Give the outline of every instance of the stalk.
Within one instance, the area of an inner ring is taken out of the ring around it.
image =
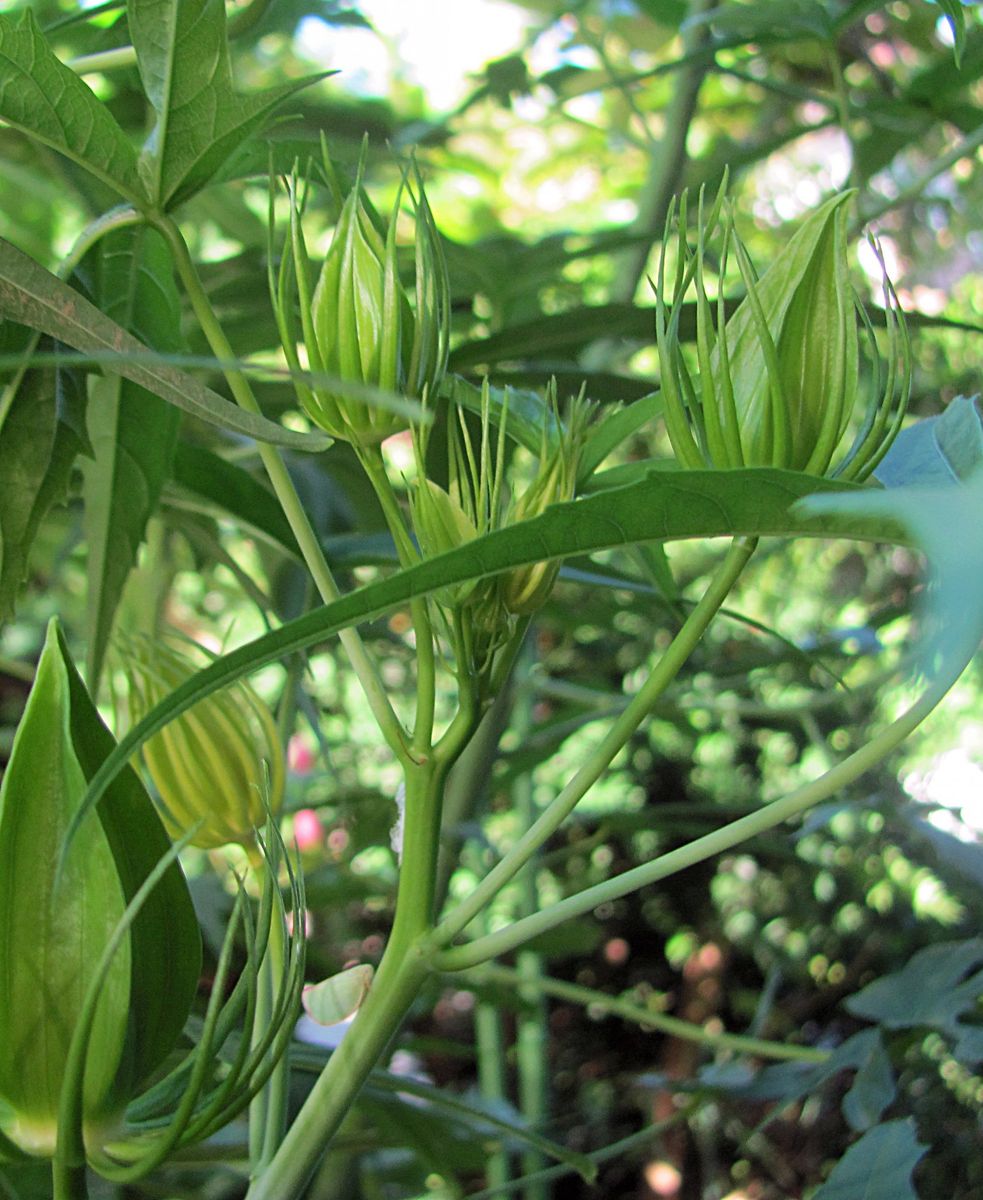
[[[296,539],[307,567],[324,602],[328,603],[339,598],[341,593],[281,456],[276,448],[258,441],[257,449],[273,488]],[[386,741],[402,763],[410,760],[407,736],[391,705],[380,677],[356,629],[349,627],[339,632],[339,638],[349,658],[373,714]],[[214,354],[225,365],[236,358],[203,287],[181,231],[171,217],[157,216],[155,225],[167,240],[174,256],[175,264],[196,316]],[[235,367],[223,365],[222,369],[236,402],[247,411],[259,414],[261,409],[244,374]]]
[[[435,950],[450,944],[486,905],[526,864],[573,810],[589,789],[601,776],[656,704],[686,662],[724,602],[754,550],[757,540],[740,539],[733,543],[702,598],[694,607],[674,639],[640,690],[613,723],[602,742],[553,801],[477,887],[435,928],[431,943]]]
[[[434,955],[434,965],[448,971],[475,966],[511,951],[571,919],[588,913],[601,904],[615,900],[724,852],[799,815],[833,795],[865,773],[901,744],[940,702],[962,673],[964,662],[947,665],[908,710],[857,751],[819,777],[790,794],[681,847],[587,889],[492,934]]]
[[[301,1195],[326,1147],[343,1122],[368,1075],[383,1054],[432,969],[421,947],[432,926],[443,789],[450,764],[411,764],[406,773],[406,805],[402,861],[393,930],[369,993],[339,1048],[335,1050],[265,1171],[251,1183],[246,1200],[294,1200]]]

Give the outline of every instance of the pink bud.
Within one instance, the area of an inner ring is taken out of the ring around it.
[[[313,809],[308,808],[297,811],[294,815],[293,826],[294,837],[299,850],[304,851],[312,849],[321,845],[324,835],[324,829],[320,817]]]

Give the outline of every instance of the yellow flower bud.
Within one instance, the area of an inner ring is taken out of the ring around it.
[[[143,762],[159,796],[161,818],[172,837],[182,836],[198,822],[202,823],[191,844],[209,849],[234,842],[248,843],[282,803],[284,786],[283,752],[269,708],[243,680],[202,700],[147,740],[142,751]],[[192,659],[167,643],[127,639],[122,654],[129,685],[128,704],[130,720],[135,722],[199,669]]]

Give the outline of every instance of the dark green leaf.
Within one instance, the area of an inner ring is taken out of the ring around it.
[[[174,482],[184,489],[268,537],[299,558],[300,552],[290,526],[272,492],[247,470],[202,447],[181,443],[176,448],[174,463]]]
[[[161,489],[170,476],[181,412],[137,384],[116,375],[96,381],[89,410],[89,433],[94,455],[85,468],[85,525],[88,549],[88,636],[87,679],[96,688],[119,599],[143,539],[147,522],[156,510]],[[170,253],[162,236],[147,227],[116,231],[105,238],[93,253],[97,300],[105,314],[154,350],[175,353],[181,349],[180,302],[172,274]]]
[[[12,17],[0,15],[0,118],[75,161],[131,202],[139,204],[144,197],[137,167],[137,155],[130,142],[105,105],[101,103],[87,85],[52,53],[29,8],[16,23]]]
[[[112,369],[181,409],[209,423],[256,440],[308,450],[322,450],[329,442],[323,435],[297,433],[242,410],[198,382],[191,376],[154,359],[153,353],[65,283],[0,238],[0,316],[15,320],[56,338],[84,354],[90,353],[111,364]]]
[[[280,102],[323,77],[323,73],[250,95],[238,95],[233,88],[227,38],[224,0],[130,0],[126,11],[145,91],[156,113],[156,124],[147,142],[140,165],[151,200],[163,210],[174,206],[205,186],[226,161],[264,122]]]
[[[918,1142],[914,1121],[907,1119],[888,1122],[869,1131],[853,1145],[836,1165],[826,1182],[813,1196],[811,1200],[919,1200],[911,1182],[912,1171],[928,1149]]]
[[[894,1029],[928,1026],[953,1035],[961,1032],[962,1024],[959,1018],[964,1014],[976,1011],[977,1002],[983,991],[983,937],[925,947],[915,954],[901,970],[876,980],[846,1002],[847,1009],[852,1013]]]
[[[50,508],[64,497],[75,458],[87,446],[80,425],[85,413],[79,411],[85,400],[74,371],[51,365],[25,371],[21,377],[12,381],[0,407],[0,620],[11,616],[19,587],[26,574],[30,549],[42,520]],[[39,344],[39,336],[20,330],[28,339],[22,350],[27,358]]]
[[[944,13],[952,32],[954,45],[954,57],[957,68],[961,66],[962,57],[966,44],[966,38],[965,17],[961,0],[934,0]]]

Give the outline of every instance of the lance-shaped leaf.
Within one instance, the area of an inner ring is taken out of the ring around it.
[[[75,161],[132,203],[139,204],[143,199],[135,149],[110,112],[85,83],[53,54],[30,9],[26,9],[16,22],[12,16],[0,15],[0,118]]]
[[[323,435],[299,433],[240,409],[184,372],[156,360],[152,351],[65,283],[0,238],[0,315],[55,337],[81,353],[94,355],[98,361],[105,361],[110,369],[203,421],[256,440],[307,450],[322,450],[329,442]]]
[[[27,572],[29,553],[41,522],[51,506],[64,498],[75,457],[87,446],[84,425],[85,396],[80,372],[69,367],[47,365],[18,371],[0,398],[0,621],[13,613],[17,591]],[[26,362],[36,349],[48,352],[51,342],[16,325],[0,325],[0,347],[13,352],[22,351]]]
[[[130,767],[118,775],[58,872],[60,844],[91,778],[115,746],[91,702],[53,622],[0,792],[0,1118],[5,1136],[27,1151],[48,1156],[54,1149],[63,1072],[78,1012],[99,958],[127,904],[169,846],[150,801]],[[111,966],[102,989],[85,1076],[82,1114],[92,1131],[121,1108],[137,1083],[159,1065],[178,1037],[195,991],[200,957],[197,927],[183,875],[172,866],[147,902]]]
[[[88,550],[88,642],[87,679],[95,690],[120,595],[144,536],[147,521],[154,514],[162,487],[170,478],[180,419],[179,410],[131,381],[113,374],[97,381],[89,408],[89,428],[93,457],[85,465],[85,521]],[[93,252],[97,297],[102,310],[153,349],[177,353],[181,347],[180,302],[174,282],[169,251],[162,237],[148,226],[112,232]]]
[[[264,122],[281,101],[324,77],[323,73],[249,95],[239,95],[233,88],[227,37],[224,0],[131,0],[127,6],[129,26],[145,91],[156,113],[156,122],[145,147],[139,168],[153,202],[162,210],[172,208],[207,184],[224,163]]]

